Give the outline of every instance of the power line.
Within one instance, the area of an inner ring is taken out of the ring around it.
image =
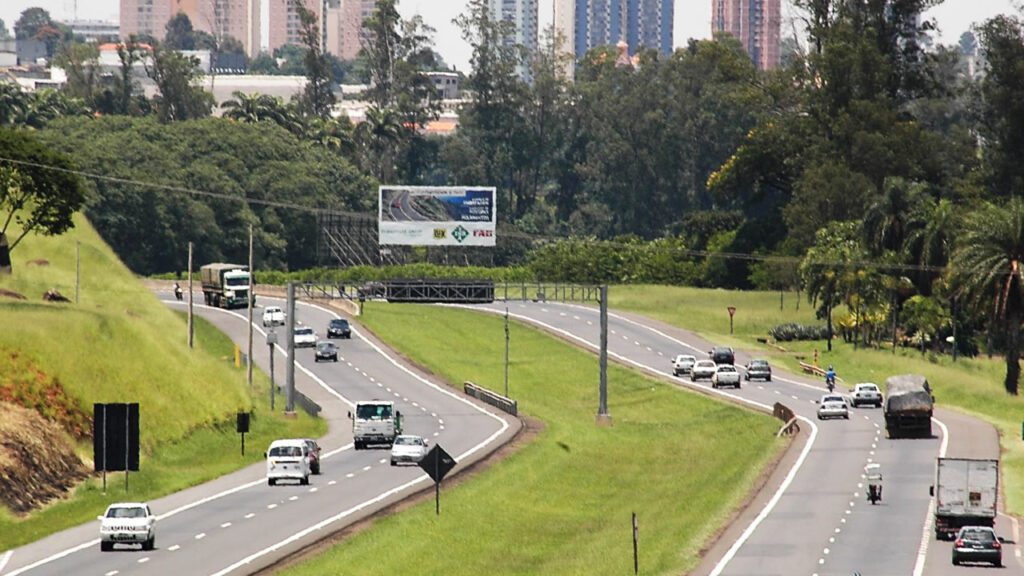
[[[306,212],[314,214],[335,215],[376,222],[378,214],[315,208],[299,204],[252,198],[223,193],[199,190],[180,186],[147,182],[110,176],[4,157],[0,156],[0,162],[4,162],[64,173],[97,180],[135,186],[142,188],[152,188],[169,192],[214,198],[251,204]],[[715,258],[756,262],[774,262],[784,264],[800,265],[804,259],[796,256],[767,255],[735,252],[717,252],[684,248],[672,248],[675,253],[695,258]],[[872,268],[903,272],[935,272],[942,273],[948,269],[944,266],[913,264],[885,263],[866,260],[854,261],[813,261],[815,265],[851,268]],[[506,237],[529,241],[557,241],[565,238],[526,233],[510,230],[502,230],[500,234]],[[614,246],[626,248],[636,246],[636,244],[611,240],[606,242]]]

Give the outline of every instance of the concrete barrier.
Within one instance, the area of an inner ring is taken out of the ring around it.
[[[501,410],[514,416],[517,416],[517,401],[498,394],[477,385],[467,380],[464,384],[464,390],[467,395],[478,399]]]

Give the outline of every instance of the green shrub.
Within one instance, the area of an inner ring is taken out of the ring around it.
[[[769,336],[775,340],[780,342],[814,340],[818,340],[827,338],[827,327],[823,326],[804,325],[797,323],[785,323],[773,327],[769,331]]]

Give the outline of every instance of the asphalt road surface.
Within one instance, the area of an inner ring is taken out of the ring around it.
[[[245,574],[325,535],[324,530],[340,528],[410,494],[433,486],[419,467],[390,467],[388,449],[352,450],[350,431],[346,434],[348,408],[354,401],[377,398],[393,400],[404,417],[405,431],[420,435],[441,446],[463,466],[495,449],[518,429],[519,422],[487,406],[478,404],[398,363],[397,358],[355,326],[352,340],[336,340],[340,349],[339,362],[313,363],[313,348],[296,351],[298,387],[322,403],[326,417],[333,420],[335,430],[323,442],[322,475],[310,477],[311,485],[266,485],[262,463],[203,487],[151,503],[158,516],[156,550],[146,553],[135,547],[119,547],[113,552],[99,552],[97,521],[72,529],[0,556],[5,574],[114,576],[118,574]],[[215,323],[240,344],[247,342],[245,310],[229,312],[196,306],[197,312]],[[337,316],[326,309],[299,304],[296,318],[324,335],[329,319]],[[269,351],[260,327],[255,337],[254,360],[262,367],[268,365]],[[283,349],[277,349],[278,383],[283,382],[284,364]],[[261,304],[284,304],[271,298],[261,298]],[[283,409],[283,398],[278,398],[277,409]],[[251,450],[265,451],[265,447],[249,446]],[[260,323],[258,310],[253,321]]]
[[[763,498],[763,505],[751,510],[725,534],[696,574],[778,576],[809,575],[913,576],[959,574],[986,569],[980,566],[952,567],[950,543],[935,541],[928,527],[935,458],[945,452],[948,456],[998,458],[998,439],[991,426],[955,413],[941,412],[933,425],[934,438],[887,440],[882,410],[875,408],[850,409],[850,420],[816,420],[817,401],[826,390],[822,381],[774,370],[772,382],[743,382],[741,389],[712,390],[709,382],[694,383],[687,377],[672,377],[671,360],[678,354],[691,354],[703,359],[714,344],[695,335],[640,316],[609,312],[608,359],[738,403],[764,409],[780,401],[801,417],[804,441],[786,469],[779,471],[772,496]],[[507,304],[510,316],[537,326],[588,349],[596,350],[599,342],[599,314],[596,308],[549,302],[514,302]],[[870,462],[880,463],[884,477],[883,501],[875,506],[866,501],[863,467]],[[1003,551],[1009,573],[1024,573],[1017,546],[1013,544],[1016,526],[1001,516],[996,529],[1010,542]],[[473,307],[504,315],[505,302]],[[744,366],[751,356],[737,350],[736,365]],[[608,407],[614,419],[615,399],[611,396]]]

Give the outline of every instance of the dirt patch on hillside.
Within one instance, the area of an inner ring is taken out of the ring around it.
[[[25,296],[17,292],[5,289],[0,288],[0,297],[2,297],[20,300],[28,300]]]
[[[85,439],[91,435],[91,414],[82,409],[76,401],[68,395],[59,378],[49,374],[41,368],[28,356],[16,350],[0,348],[0,401],[35,410],[42,417],[58,425],[77,440]]]
[[[88,470],[74,452],[69,438],[57,424],[48,421],[34,411],[0,401],[0,502],[16,514],[24,514],[42,506],[51,500],[63,496],[78,482],[87,476]]]

